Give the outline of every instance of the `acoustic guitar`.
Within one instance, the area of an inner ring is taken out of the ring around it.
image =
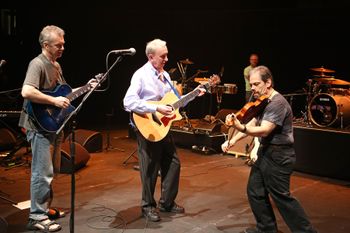
[[[140,132],[146,139],[150,141],[155,142],[162,140],[168,133],[170,129],[171,125],[173,121],[181,120],[182,118],[179,112],[179,108],[184,106],[184,103],[198,95],[201,91],[197,89],[195,89],[180,99],[172,92],[168,92],[160,101],[150,101],[147,103],[162,105],[167,105],[171,106],[174,110],[174,114],[170,116],[166,116],[158,112],[141,114],[134,112],[132,114],[132,118],[137,128]],[[217,75],[213,75],[207,83],[201,85],[204,89],[208,90],[210,86],[214,86],[220,83],[220,77]]]
[[[38,125],[41,129],[47,132],[51,132],[52,133],[57,131],[62,125],[65,120],[71,112],[75,110],[74,106],[70,105],[66,108],[60,108],[52,105],[35,103],[28,100],[28,102],[26,110],[30,117],[33,118]],[[72,88],[66,84],[62,84],[57,86],[53,91],[49,91],[45,90],[41,92],[54,97],[63,96],[69,99],[71,102],[77,98],[91,89],[90,84],[87,84],[72,92]]]

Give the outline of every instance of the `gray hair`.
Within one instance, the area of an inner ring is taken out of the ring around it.
[[[166,47],[166,41],[164,41],[160,39],[155,39],[153,40],[148,42],[146,46],[146,47],[145,51],[147,58],[149,54],[154,54],[157,49],[160,48]]]
[[[45,26],[40,33],[39,38],[39,42],[42,48],[44,46],[44,42],[51,42],[53,38],[53,35],[64,36],[65,34],[64,30],[57,26],[51,25],[47,25],[49,26]]]
[[[249,78],[252,74],[257,73],[259,74],[262,80],[262,81],[266,83],[268,79],[271,79],[272,88],[274,86],[274,82],[273,77],[271,72],[268,68],[268,67],[261,65],[262,66],[258,66],[254,68],[249,72],[249,76],[248,76]]]

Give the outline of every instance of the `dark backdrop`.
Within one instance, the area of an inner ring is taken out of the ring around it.
[[[250,53],[254,52],[259,54],[261,64],[267,65],[272,71],[275,79],[276,89],[283,93],[295,93],[306,87],[306,82],[312,75],[310,68],[323,66],[335,70],[337,78],[350,81],[350,72],[348,64],[349,40],[348,29],[349,15],[346,11],[346,1],[296,1],[289,3],[268,4],[264,3],[252,4],[246,3],[240,4],[229,1],[216,1],[209,4],[168,1],[162,3],[162,7],[144,3],[136,5],[116,3],[107,7],[93,6],[78,9],[66,8],[10,8],[1,10],[1,42],[0,59],[5,59],[8,63],[1,69],[1,91],[11,90],[21,87],[29,61],[41,52],[38,40],[39,33],[43,26],[53,24],[62,27],[66,33],[66,42],[64,55],[59,61],[62,65],[65,78],[72,87],[84,84],[95,75],[106,71],[106,55],[110,50],[134,47],[137,51],[136,56],[126,56],[110,73],[108,91],[94,93],[86,103],[78,116],[78,126],[92,128],[107,127],[106,113],[114,112],[111,127],[125,126],[128,122],[128,114],[122,109],[122,100],[134,71],[146,62],[145,49],[146,42],[157,37],[167,41],[169,52],[169,61],[165,69],[176,68],[179,60],[188,58],[195,63],[188,66],[187,75],[191,77],[198,69],[209,70],[207,77],[224,67],[223,83],[235,83],[238,87],[238,93],[234,95],[224,95],[221,107],[238,109],[244,105],[244,93],[243,68],[247,66]],[[217,105],[215,95],[209,95],[192,101],[186,109],[190,118],[199,118],[207,114],[215,114]],[[111,65],[117,56],[112,55],[107,63]]]

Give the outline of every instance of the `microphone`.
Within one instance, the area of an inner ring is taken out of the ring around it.
[[[135,55],[136,51],[134,48],[129,48],[129,49],[113,50],[109,53],[113,53],[119,55],[128,55],[132,56]]]

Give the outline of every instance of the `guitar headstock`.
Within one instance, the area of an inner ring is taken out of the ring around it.
[[[209,79],[209,84],[210,86],[214,86],[218,85],[221,81],[221,79],[219,75],[213,74],[215,75],[212,75]]]
[[[103,78],[104,74],[102,73],[100,73],[94,76],[97,81],[99,81]]]

